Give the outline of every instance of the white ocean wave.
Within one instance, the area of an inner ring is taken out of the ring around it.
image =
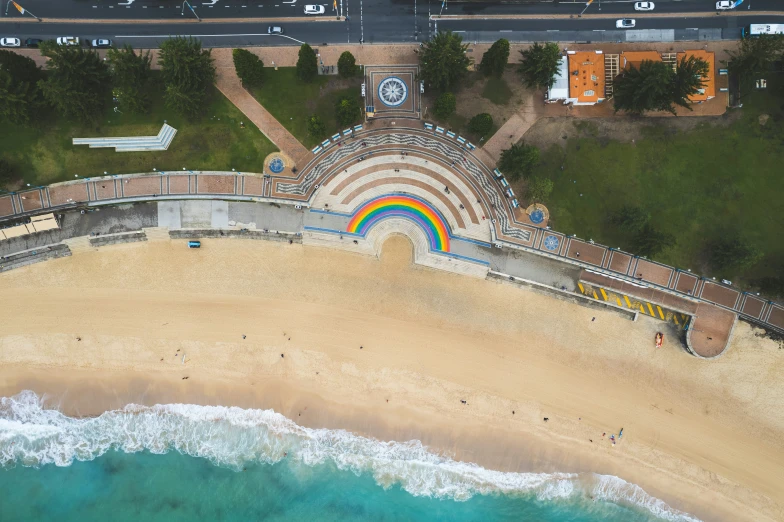
[[[430,451],[418,441],[386,442],[359,436],[343,430],[313,429],[302,427],[275,411],[228,407],[175,404],[149,406],[131,405],[90,418],[70,418],[56,410],[43,408],[41,399],[30,390],[13,397],[0,399],[0,466],[22,465],[29,466],[55,465],[68,466],[75,460],[92,460],[110,450],[163,453],[174,450],[193,456],[207,458],[216,464],[237,469],[250,462],[275,463],[286,457],[307,466],[331,463],[341,470],[349,470],[356,474],[370,473],[379,485],[386,487],[398,484],[411,495],[466,500],[477,494],[532,494],[541,500],[567,499],[573,497],[593,498],[622,505],[637,506],[664,520],[690,522],[699,521],[685,513],[675,510],[637,486],[614,476],[567,473],[514,473],[489,470],[475,464],[457,461]]]

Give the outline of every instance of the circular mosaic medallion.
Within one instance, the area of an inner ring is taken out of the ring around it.
[[[379,84],[378,91],[378,96],[382,103],[390,107],[395,107],[399,106],[407,99],[408,89],[404,81],[396,77],[387,77]]]
[[[530,221],[535,224],[539,224],[543,222],[545,218],[545,215],[543,211],[539,209],[535,209],[529,216]]]
[[[559,241],[558,237],[551,235],[545,237],[543,244],[545,248],[550,251],[556,251],[559,245]]]
[[[268,167],[271,172],[275,174],[280,174],[285,168],[285,164],[282,158],[278,157],[274,157],[268,164]]]

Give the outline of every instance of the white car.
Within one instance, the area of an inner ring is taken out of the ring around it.
[[[633,19],[621,19],[616,21],[616,28],[622,29],[633,28],[635,27],[636,23],[637,22]]]
[[[636,2],[633,8],[637,11],[653,11],[655,7],[655,5],[653,2],[649,2],[645,1],[646,2]]]
[[[322,5],[304,5],[304,14],[309,15],[317,15],[325,13],[325,7]]]
[[[66,36],[68,37],[58,37],[56,40],[57,44],[63,46],[72,46],[79,45],[80,41],[78,37]]]
[[[95,39],[91,41],[91,43],[92,47],[99,48],[107,48],[112,46],[112,41],[107,39]]]
[[[735,7],[735,2],[730,0],[721,0],[716,3],[716,9],[719,10],[727,10],[734,9]]]
[[[280,35],[284,34],[284,31],[282,27],[278,26],[269,26],[268,29],[268,34],[276,35]]]
[[[21,43],[20,39],[16,38],[0,38],[0,46],[3,47],[20,47]]]

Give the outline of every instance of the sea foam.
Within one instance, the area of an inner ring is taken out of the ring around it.
[[[44,409],[41,398],[31,391],[25,391],[13,397],[0,399],[0,466],[40,466],[50,464],[67,467],[75,460],[92,460],[111,450],[130,452],[147,451],[160,454],[173,450],[192,456],[206,458],[218,465],[239,469],[251,461],[272,464],[287,458],[295,463],[311,467],[327,463],[356,474],[370,473],[379,485],[387,488],[397,484],[412,495],[465,500],[476,494],[530,494],[543,501],[576,498],[591,498],[642,509],[659,518],[674,521],[697,521],[694,517],[674,509],[637,486],[614,476],[580,473],[515,473],[490,470],[471,463],[461,462],[429,450],[420,441],[386,442],[359,436],[343,430],[314,429],[302,427],[275,411],[229,407],[174,404],[149,406],[131,405],[90,418],[71,418],[53,409]]]

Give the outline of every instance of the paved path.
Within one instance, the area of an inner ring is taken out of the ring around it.
[[[217,77],[216,86],[236,107],[252,121],[267,138],[294,161],[295,165],[303,167],[311,156],[309,151],[254,98],[243,88],[232,64],[230,67],[222,66],[217,68]],[[219,54],[218,50],[214,50],[213,55]]]
[[[501,152],[519,141],[523,136],[536,122],[541,117],[532,110],[523,110],[526,108],[521,108],[519,112],[511,116],[504,124],[482,148],[485,154],[491,158],[497,163],[500,158]]]

